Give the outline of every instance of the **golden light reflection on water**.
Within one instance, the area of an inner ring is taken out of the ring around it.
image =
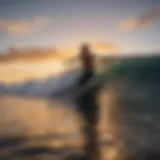
[[[18,141],[18,139],[22,139],[25,141],[21,144],[17,144],[13,145],[11,144],[5,149],[1,149],[0,156],[4,156],[5,153],[10,154],[14,152],[28,148],[42,147],[44,148],[46,147],[55,149],[68,148],[72,147],[73,148],[80,148],[83,144],[83,137],[80,133],[80,125],[81,123],[79,117],[74,111],[70,112],[70,109],[63,105],[54,101],[51,103],[46,100],[42,99],[29,98],[6,96],[1,96],[0,99],[0,144],[2,144],[2,139],[6,140],[8,144],[9,143],[7,139],[10,141]]]
[[[0,156],[5,153],[9,154],[21,150],[26,150],[27,148],[46,147],[55,149],[70,148],[76,149],[76,148],[80,151],[85,142],[84,137],[81,132],[81,129],[83,122],[80,116],[77,112],[70,108],[66,106],[55,101],[50,102],[44,99],[28,98],[9,96],[1,96],[0,99],[0,139],[6,139],[10,138],[10,140],[20,138],[26,140],[21,144],[15,145],[6,148],[3,152],[1,151]],[[100,133],[105,131],[105,123],[101,123],[98,127]],[[101,140],[105,139],[105,133],[103,137]]]
[[[34,151],[33,157],[34,160],[38,157],[47,160],[52,157],[56,157],[55,159],[65,160],[68,154],[83,154],[83,147],[85,143],[85,138],[81,131],[81,128],[84,123],[79,114],[71,107],[53,100],[49,101],[45,99],[28,98],[24,97],[2,96],[0,98],[0,157],[6,157],[18,152],[17,157],[19,157],[21,152],[27,150],[27,154]],[[153,126],[158,129],[158,118],[155,117],[156,113],[150,114],[152,113],[145,114],[145,112],[133,114],[133,111],[127,110],[127,115],[122,105],[121,110],[116,104],[115,97],[113,97],[112,88],[110,88],[110,92],[106,92],[105,87],[99,94],[99,108],[100,106],[99,123],[97,127],[99,135],[99,146],[101,154],[104,160],[119,160],[124,159],[126,155],[134,154],[146,147],[150,147],[154,139],[159,137],[157,130],[154,130]],[[146,125],[150,124],[151,130]],[[25,155],[24,157],[20,159],[27,159]],[[34,150],[38,148],[38,153]],[[63,150],[63,154],[58,152]],[[155,149],[158,145],[156,142]]]

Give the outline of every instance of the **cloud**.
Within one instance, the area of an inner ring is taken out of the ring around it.
[[[44,60],[55,60],[62,61],[69,58],[70,57],[74,55],[73,53],[76,53],[74,49],[70,49],[66,48],[62,49],[57,49],[53,47],[48,47],[44,48],[40,47],[34,48],[22,48],[10,47],[12,48],[8,48],[5,52],[0,52],[0,63],[7,63],[13,61],[28,61],[32,62]]]
[[[21,48],[23,49],[15,48],[11,48],[9,49],[3,53],[0,53],[0,63],[4,62],[5,64],[5,62],[16,61],[34,61],[48,59],[56,59],[57,57],[57,53],[55,49],[53,48]]]
[[[116,52],[120,51],[120,47],[115,43],[109,42],[93,42],[95,43],[91,43],[91,45],[93,49],[93,50],[107,53],[110,52]]]
[[[150,26],[151,25],[158,19],[160,20],[160,6],[156,8],[155,8],[148,12],[144,15],[141,16],[137,18],[133,18],[122,21],[118,26],[118,28],[122,30],[123,31],[128,31],[138,28],[145,28]]]
[[[64,71],[63,62],[64,59],[67,59],[67,55],[70,56],[65,52],[61,52],[53,47],[39,48],[41,47],[33,48],[13,48],[13,47],[9,49],[2,53],[1,51],[0,56],[0,80],[1,82],[10,83],[17,82],[15,83],[26,81],[24,80],[36,79],[40,79],[48,76],[54,74],[52,75],[57,75],[62,72]]]
[[[10,34],[25,34],[30,32],[31,31],[36,30],[43,27],[48,24],[48,23],[52,21],[48,18],[44,17],[37,17],[39,18],[35,18],[31,20],[25,21],[8,20],[0,20],[0,29],[5,31],[9,33]]]

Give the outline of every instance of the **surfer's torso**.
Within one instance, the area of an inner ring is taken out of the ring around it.
[[[93,71],[94,69],[94,56],[91,54],[89,54],[81,53],[80,56],[81,61],[83,70],[86,71]]]

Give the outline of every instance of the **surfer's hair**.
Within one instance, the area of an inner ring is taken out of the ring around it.
[[[83,51],[87,51],[85,50],[89,51],[91,48],[90,44],[86,42],[82,43],[80,46],[80,50]]]

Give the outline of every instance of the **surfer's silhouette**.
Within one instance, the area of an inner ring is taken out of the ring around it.
[[[82,116],[84,120],[84,125],[83,132],[86,138],[85,154],[86,154],[87,159],[94,159],[98,160],[100,158],[96,157],[99,155],[98,152],[98,144],[97,146],[98,135],[96,131],[96,127],[98,119],[98,111],[97,106],[95,101],[95,97],[96,95],[95,91],[91,91],[90,89],[83,93],[78,97],[77,98],[77,104],[79,112]],[[92,78],[94,77],[95,73],[95,58],[93,54],[89,45],[90,44],[85,43],[80,46],[80,49],[79,58],[81,62],[82,70],[82,74],[80,78],[76,84],[77,87],[80,91],[82,87],[83,88],[87,87]]]
[[[68,61],[67,60],[67,64],[69,61],[69,64],[77,60],[81,62],[81,67],[82,73],[79,79],[74,83],[72,87],[67,88],[63,93],[64,95],[68,95],[68,97],[72,97],[72,98],[76,104],[78,110],[77,110],[83,119],[84,121],[84,126],[82,130],[83,133],[86,139],[85,151],[85,155],[87,159],[91,160],[96,159],[94,160],[99,160],[99,149],[97,144],[98,140],[98,135],[96,129],[97,124],[98,120],[98,108],[96,104],[96,91],[98,90],[93,87],[89,87],[95,75],[95,57],[91,50],[91,48],[89,44],[88,43],[84,43],[80,46],[80,50],[78,56],[74,57]]]

